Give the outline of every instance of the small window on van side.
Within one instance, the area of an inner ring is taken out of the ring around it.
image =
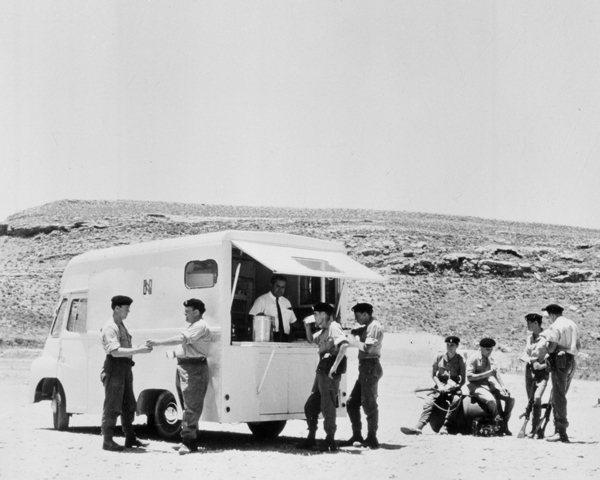
[[[51,337],[59,337],[61,331],[64,318],[67,305],[67,299],[63,299],[58,309],[51,331]]]
[[[75,299],[72,301],[67,326],[67,331],[81,333],[85,333],[87,330],[87,298],[82,298],[80,299]]]
[[[184,279],[186,287],[190,289],[201,288],[208,288],[212,287],[217,283],[218,273],[218,266],[216,261],[210,259],[201,261],[198,260],[189,262],[185,268],[185,277]]]

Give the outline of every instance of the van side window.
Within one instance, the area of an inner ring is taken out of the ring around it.
[[[218,273],[218,269],[217,262],[211,259],[200,261],[198,260],[189,262],[185,268],[185,279],[184,279],[186,287],[190,289],[201,288],[208,288],[212,287],[217,283]]]
[[[336,283],[335,279],[314,277],[300,277],[300,285],[299,283],[300,296],[299,305],[311,305],[321,301],[321,287],[323,280],[325,283],[324,289],[325,291],[325,302],[332,304],[336,304]]]
[[[87,298],[82,298],[80,299],[75,299],[72,301],[67,326],[67,331],[81,333],[85,333],[87,330]]]
[[[56,337],[60,336],[61,331],[65,313],[67,305],[67,299],[63,299],[57,312],[54,323],[51,330],[51,336]]]

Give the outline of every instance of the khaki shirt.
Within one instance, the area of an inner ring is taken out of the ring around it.
[[[101,327],[101,338],[105,352],[108,356],[113,351],[121,347],[126,348],[132,348],[132,338],[127,329],[123,323],[118,324],[112,319]],[[131,354],[128,358],[132,358]]]
[[[467,378],[473,374],[478,374],[486,372],[491,370],[494,365],[495,367],[495,361],[490,357],[485,357],[479,352],[472,356],[469,360],[467,367]],[[490,376],[481,380],[469,381],[469,385],[479,386],[490,385]]]
[[[342,328],[337,322],[333,321],[328,328],[320,330],[313,335],[313,340],[318,346],[319,355],[322,356],[327,353],[337,355],[341,344],[345,342],[348,343],[348,342]]]
[[[373,346],[369,353],[359,350],[358,355],[359,360],[370,358],[381,358],[382,343],[384,334],[382,325],[376,320],[372,320],[367,326],[366,329],[362,330],[359,336],[359,340],[365,344],[365,346]]]
[[[577,325],[571,320],[563,316],[560,316],[544,331],[539,335],[552,342],[557,343],[558,347],[557,348],[558,351],[565,351],[573,355],[578,355],[578,349],[579,331]]]
[[[210,349],[211,339],[211,332],[206,322],[202,319],[201,319],[189,325],[182,333],[184,337],[184,342],[176,348],[175,353],[178,358],[197,358],[208,357]]]

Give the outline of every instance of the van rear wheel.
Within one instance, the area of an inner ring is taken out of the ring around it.
[[[52,399],[51,405],[53,414],[53,425],[56,430],[63,431],[67,429],[69,424],[69,415],[66,411],[66,397],[63,388],[58,382],[53,388]]]
[[[153,418],[155,427],[158,433],[165,439],[174,439],[178,437],[181,429],[181,420],[178,419],[178,413],[177,404],[174,396],[169,391],[164,391],[158,397],[155,406]]]
[[[249,422],[248,426],[250,430],[255,437],[259,439],[270,439],[275,438],[282,432],[286,425],[286,421],[268,421],[266,422]]]

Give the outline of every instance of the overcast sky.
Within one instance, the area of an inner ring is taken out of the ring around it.
[[[600,1],[481,1],[413,0],[369,1],[284,0],[262,1],[56,0],[52,1],[4,0],[0,1],[0,220],[23,209],[62,199],[134,199],[234,205],[361,208],[440,213],[600,228]]]

